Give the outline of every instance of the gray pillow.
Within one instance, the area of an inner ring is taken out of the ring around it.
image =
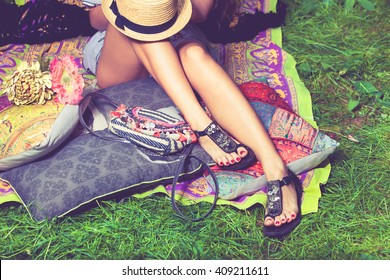
[[[38,220],[49,219],[64,215],[80,207],[96,200],[116,194],[121,195],[127,194],[126,190],[144,191],[163,183],[171,183],[180,158],[180,153],[164,157],[158,155],[139,148],[131,144],[103,140],[88,133],[68,141],[52,153],[38,161],[1,173],[0,177],[11,184],[26,206],[32,217]],[[151,109],[156,109],[173,105],[159,85],[152,79],[143,79],[119,85],[100,91],[100,93],[107,94],[119,103],[123,103],[127,105],[139,105]],[[201,168],[201,164],[191,158],[185,166],[182,177],[196,174]],[[200,146],[196,145],[192,153],[209,164],[213,164],[211,159]],[[102,104],[96,104],[100,111],[104,111]],[[96,133],[108,134],[108,130],[103,130]]]

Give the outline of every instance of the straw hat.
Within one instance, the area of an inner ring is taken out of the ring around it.
[[[106,17],[113,26],[122,33],[131,38],[143,41],[156,41],[165,39],[177,33],[189,22],[192,12],[191,0],[102,0],[102,8]]]

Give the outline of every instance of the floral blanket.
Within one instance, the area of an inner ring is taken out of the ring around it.
[[[295,66],[295,59],[282,50],[282,39],[281,28],[263,31],[250,42],[233,43],[225,46],[215,45],[225,66],[226,70],[237,84],[241,85],[252,81],[265,79],[269,85],[283,100],[287,102],[293,111],[314,127],[316,127],[312,114],[310,93],[299,79]],[[0,48],[0,111],[13,106],[3,94],[5,77],[14,71],[18,64],[22,61],[32,62],[39,59],[52,59],[67,54],[75,57],[77,63],[82,69],[82,51],[89,38],[80,37],[50,44],[32,45],[8,45]],[[330,171],[330,165],[302,173],[300,177],[305,191],[302,209],[303,214],[318,211],[318,201],[321,195],[319,186],[327,181]],[[210,187],[206,177],[202,176],[195,179],[181,183],[185,192],[184,197],[189,201],[211,201]],[[266,199],[263,189],[253,194],[245,195],[233,200],[219,199],[218,204],[231,205],[240,209],[246,209],[255,204],[260,203],[264,205]],[[253,13],[257,8],[266,13],[275,9],[277,0],[245,0],[242,7],[243,11]],[[0,180],[0,202],[21,201],[10,185],[6,182]],[[159,192],[170,194],[170,185],[166,186],[159,186],[136,196],[143,197]],[[291,148],[287,142],[279,141],[277,145],[287,162],[291,160],[289,152]],[[94,77],[82,70],[87,85],[93,82]],[[247,175],[255,176],[260,175],[261,171],[257,170],[248,170]],[[230,184],[235,184],[244,177],[236,176],[231,180]],[[7,123],[0,119],[0,125],[14,125]],[[310,133],[310,130],[302,130],[301,133]]]

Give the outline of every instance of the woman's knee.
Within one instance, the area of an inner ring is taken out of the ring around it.
[[[98,70],[96,73],[96,81],[99,88],[103,89],[111,86],[115,84],[115,83],[110,76],[111,75],[108,75],[98,69]]]
[[[133,67],[129,67],[129,71],[126,72],[128,73],[118,73],[114,71],[110,71],[109,69],[102,69],[102,67],[98,68],[98,69],[96,73],[96,78],[97,84],[101,89],[106,88],[115,85],[135,80],[149,77],[149,74],[144,67],[140,67],[138,70]]]
[[[103,47],[98,60],[96,74],[97,83],[99,87],[103,88],[137,79],[147,77],[148,73],[144,66],[142,64],[134,51],[131,41],[126,37],[121,34],[110,25],[107,31]]]
[[[182,45],[178,50],[179,57],[182,62],[199,62],[203,60],[211,58],[209,54],[203,46],[198,43],[185,43],[187,44]]]

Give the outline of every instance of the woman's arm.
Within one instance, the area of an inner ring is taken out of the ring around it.
[[[191,21],[198,23],[206,20],[211,9],[213,8],[215,0],[192,0],[192,14]]]

